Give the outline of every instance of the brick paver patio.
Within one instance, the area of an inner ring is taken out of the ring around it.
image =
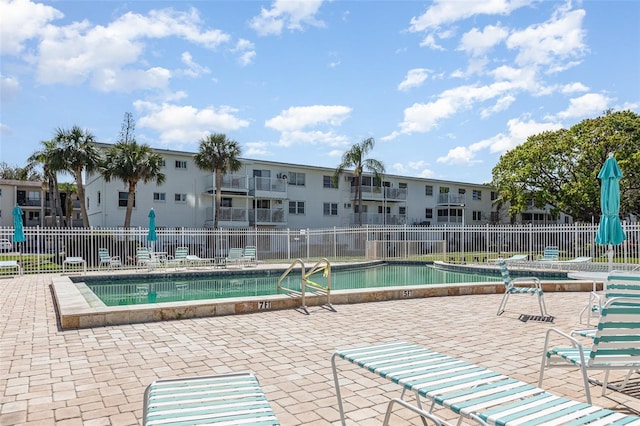
[[[588,298],[587,293],[546,293],[549,314],[556,316],[554,324],[517,320],[520,313],[536,314],[538,309],[534,297],[511,297],[507,312],[498,318],[495,314],[501,295],[480,295],[404,300],[336,306],[338,313],[313,307],[308,317],[294,310],[264,312],[253,314],[62,331],[58,327],[49,285],[50,276],[36,275],[0,280],[0,404],[0,425],[34,424],[79,425],[128,425],[141,423],[143,391],[155,378],[251,370],[255,372],[275,412],[283,425],[338,425],[339,419],[329,358],[335,349],[398,340],[409,341],[510,375],[533,384],[537,383],[540,359],[545,331],[551,326],[567,330],[578,326],[578,315]],[[343,390],[349,425],[381,425],[388,398],[400,395],[397,387],[343,361]],[[555,393],[585,401],[581,378],[578,371],[550,370],[544,385]],[[626,393],[608,391],[606,397],[600,397],[600,388],[592,387],[594,404],[627,412],[640,411],[640,385],[635,385]],[[398,406],[392,419],[392,425],[419,424],[417,416]],[[440,410],[441,415],[450,419],[455,416]]]

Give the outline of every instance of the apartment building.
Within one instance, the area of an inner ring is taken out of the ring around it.
[[[49,194],[45,189],[44,183],[39,181],[24,181],[5,179],[0,179],[0,226],[13,226],[13,218],[12,211],[15,205],[20,206],[23,212],[23,225],[26,227],[47,227],[52,226],[51,213],[51,203],[49,198]],[[82,226],[82,222],[79,202],[77,198],[73,200],[71,218],[74,226]],[[66,199],[66,193],[61,193],[62,203],[61,208],[65,215],[67,206]]]
[[[499,222],[500,216],[492,205],[495,194],[490,186],[486,185],[391,175],[385,175],[379,186],[371,175],[365,175],[362,180],[362,209],[358,209],[356,189],[352,174],[346,172],[337,183],[333,181],[334,169],[311,166],[241,158],[242,170],[223,177],[219,226],[223,228],[240,227],[316,228],[341,227],[360,224],[383,225],[430,225],[457,224],[477,225]],[[131,225],[145,227],[148,223],[148,213],[152,207],[156,214],[156,225],[162,227],[211,227],[213,223],[215,191],[214,176],[197,168],[193,160],[194,152],[155,149],[164,159],[163,173],[167,176],[163,185],[139,183],[136,188],[135,203]],[[127,200],[127,186],[121,181],[106,182],[97,172],[86,175],[86,196],[90,225],[96,227],[114,227],[123,226]]]

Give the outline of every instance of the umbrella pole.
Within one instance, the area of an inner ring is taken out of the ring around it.
[[[610,244],[608,246],[608,271],[611,272],[613,268],[613,254],[614,256],[613,246],[614,245]]]

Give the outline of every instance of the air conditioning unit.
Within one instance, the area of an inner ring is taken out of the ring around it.
[[[277,176],[278,179],[288,179],[288,176],[284,173],[278,173]]]

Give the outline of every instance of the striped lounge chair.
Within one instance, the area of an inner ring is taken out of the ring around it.
[[[509,296],[512,294],[524,294],[537,295],[540,310],[542,317],[547,316],[546,306],[544,301],[542,288],[540,280],[536,277],[525,277],[511,278],[506,261],[499,258],[498,263],[505,288],[505,292],[497,313],[498,316],[502,314],[506,308]]]
[[[277,420],[254,374],[250,372],[241,372],[220,375],[156,380],[147,387],[144,397],[143,426],[159,425],[214,424],[239,425],[280,425]]]
[[[394,405],[398,404],[437,424],[450,424],[435,415],[433,409],[437,406],[446,408],[459,416],[458,424],[465,419],[484,425],[569,425],[603,424],[640,425],[640,417],[626,414],[557,396],[535,386],[492,371],[488,369],[406,342],[398,342],[336,351],[332,356],[331,361],[341,423],[345,425],[345,414],[340,388],[336,360],[343,359],[400,386],[403,390],[400,397],[389,400],[383,425],[387,425]],[[405,391],[414,392],[416,402],[404,399]],[[357,380],[349,369],[349,382]]]

